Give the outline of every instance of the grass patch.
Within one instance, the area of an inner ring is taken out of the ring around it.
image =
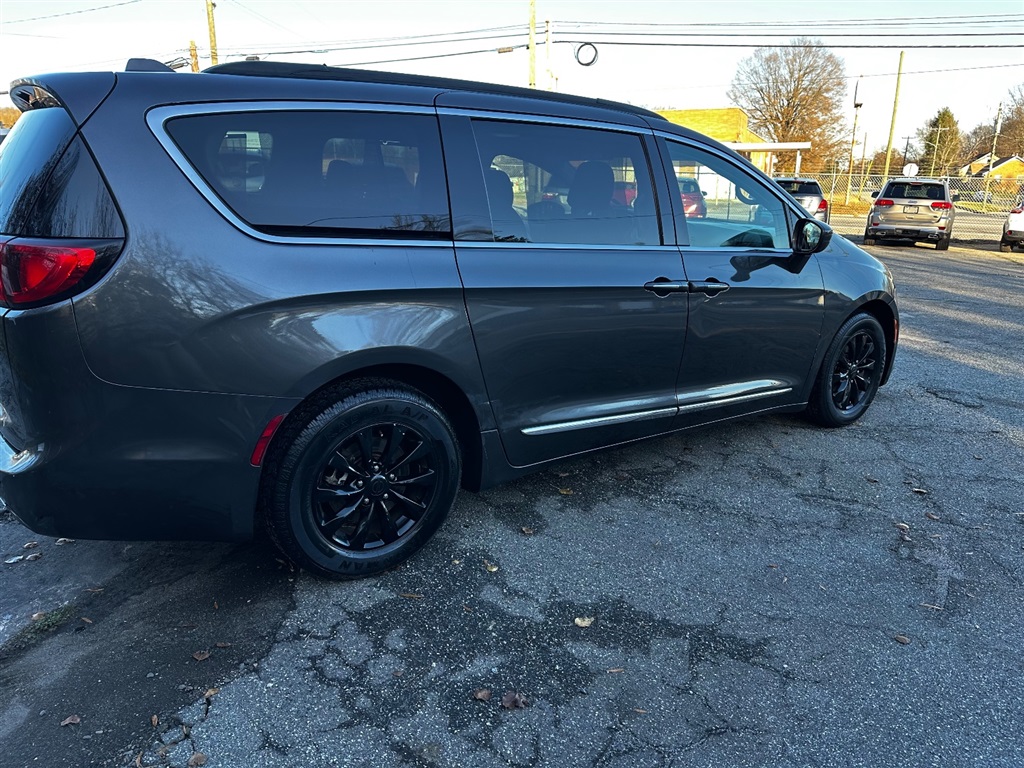
[[[32,622],[21,630],[0,647],[0,657],[22,650],[38,642],[68,622],[76,613],[75,605],[69,603],[48,612],[39,620]]]

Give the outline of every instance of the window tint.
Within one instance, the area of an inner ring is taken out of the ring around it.
[[[787,192],[794,196],[822,196],[822,190],[817,182],[799,181],[777,180],[777,183]]]
[[[265,233],[301,236],[406,237],[449,238],[451,230],[437,122],[433,116],[329,111],[270,111],[192,116],[173,119],[166,124],[169,134],[213,191],[245,222]]]
[[[661,239],[650,173],[641,138],[631,134],[572,127],[477,120],[472,123],[484,175],[495,241],[625,245],[630,244],[660,244]]]
[[[698,247],[789,248],[788,227],[783,204],[753,175],[717,156],[687,145],[669,141],[668,146],[673,169],[679,182],[690,246]],[[693,183],[700,189],[700,197],[686,191]]]
[[[946,200],[944,186],[937,184],[930,184],[895,182],[890,182],[882,197],[930,200]]]

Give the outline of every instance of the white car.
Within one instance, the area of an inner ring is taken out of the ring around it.
[[[1011,210],[1003,224],[1003,230],[1000,243],[1000,252],[1011,252],[1014,246],[1020,247],[1024,247],[1024,200],[1021,200],[1016,207]]]

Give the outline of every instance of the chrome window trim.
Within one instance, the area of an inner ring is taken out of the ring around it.
[[[230,209],[196,170],[167,132],[165,125],[168,120],[181,117],[252,112],[280,111],[285,112],[309,111],[384,112],[395,114],[416,114],[437,115],[433,107],[387,104],[342,102],[269,101],[265,102],[235,102],[208,104],[201,103],[156,107],[146,113],[146,122],[151,132],[179,169],[205,200],[233,226],[253,239],[276,244],[333,245],[387,247],[438,247],[451,249],[453,233],[447,239],[434,239],[394,237],[371,237],[282,236],[268,234],[255,229]]]
[[[528,436],[546,435],[596,427],[610,426],[679,415],[685,413],[731,405],[786,394],[793,391],[792,387],[781,386],[785,383],[777,380],[756,380],[714,387],[694,392],[677,394],[677,406],[607,416],[552,423],[523,428],[521,433]]]
[[[455,240],[456,248],[489,249],[518,249],[571,250],[584,251],[601,250],[645,252],[649,251],[670,252],[678,254],[679,250],[677,245],[634,245],[612,244],[551,243],[545,242],[517,242],[474,240]]]
[[[531,123],[589,128],[605,131],[612,131],[640,136],[650,136],[654,133],[650,127],[635,126],[614,122],[607,122],[578,118],[517,112],[505,112],[468,108],[446,107],[438,107],[437,112],[438,116],[460,117],[507,122]]]

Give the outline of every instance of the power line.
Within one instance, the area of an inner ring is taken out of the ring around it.
[[[801,48],[824,49],[1001,49],[1024,48],[1022,44],[960,45],[954,44],[869,44],[779,43],[766,46],[757,42],[744,43],[667,42],[649,41],[619,41],[610,40],[599,42],[603,45],[702,48]],[[581,45],[590,41],[582,39],[553,40],[553,44],[564,44]]]
[[[142,0],[125,0],[125,1],[108,5],[55,14],[12,20],[5,20],[3,24],[11,24],[42,20],[81,14],[134,4]]]
[[[561,25],[596,26],[644,26],[661,28],[672,27],[696,28],[717,27],[748,27],[752,29],[770,28],[797,28],[802,30],[833,26],[857,26],[876,27],[880,24],[890,25],[894,24],[912,26],[942,26],[948,24],[1001,24],[1024,21],[1024,14],[987,14],[985,15],[965,15],[921,18],[917,17],[869,18],[829,20],[781,22],[774,21],[665,23],[637,22],[568,21],[556,20],[551,23]]]
[[[250,55],[285,55],[334,53],[341,51],[353,51],[383,48],[387,49],[458,43],[473,42],[488,40],[504,40],[510,37],[521,37],[523,33],[492,35],[453,39],[430,40],[402,43],[395,43],[384,46],[379,44],[361,45],[346,45],[290,50],[261,51],[257,49],[247,48],[229,49],[238,52],[234,55],[246,53]],[[430,55],[422,58],[437,58],[439,55]],[[451,55],[465,55],[460,52]],[[413,59],[398,59],[404,61]]]
[[[238,0],[229,0],[229,1],[254,17],[274,27],[297,37],[301,39],[302,35],[290,29],[279,23],[274,21],[254,10],[249,8]]]

